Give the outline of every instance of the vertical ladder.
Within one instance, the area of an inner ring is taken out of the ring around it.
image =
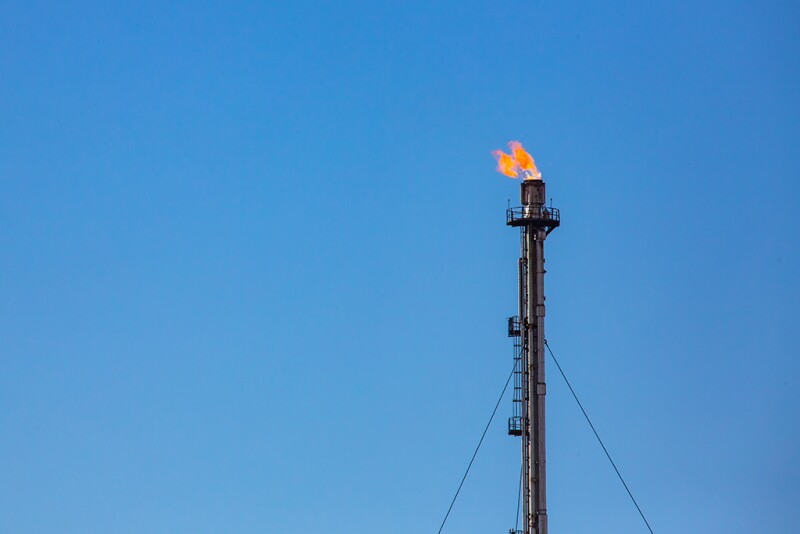
[[[513,387],[512,415],[508,420],[508,434],[514,436],[522,436],[522,404],[524,399],[523,395],[524,373],[522,362],[522,350],[520,325],[519,316],[513,316],[508,318],[508,336],[513,339],[513,350],[514,364]]]

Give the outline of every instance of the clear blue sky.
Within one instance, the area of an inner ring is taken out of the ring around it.
[[[490,151],[518,138],[535,156],[564,222],[547,244],[548,338],[657,533],[794,533],[800,492],[800,214],[800,8],[793,2],[292,1],[288,2],[48,2],[5,0],[0,12],[0,533],[431,533],[437,529],[512,363],[504,319],[515,312],[517,234],[503,224],[507,199],[517,198],[517,183],[495,173]],[[553,533],[637,533],[646,531],[554,368],[549,367],[549,512]],[[511,399],[505,400],[444,532],[501,534],[514,524],[519,441],[504,434]]]

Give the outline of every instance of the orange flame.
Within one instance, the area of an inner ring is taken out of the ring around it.
[[[512,152],[511,156],[499,150],[492,151],[493,156],[497,159],[498,163],[497,171],[509,177],[518,177],[520,172],[522,172],[524,179],[542,179],[541,173],[538,169],[533,158],[522,146],[520,142],[516,141],[508,142]]]
[[[491,153],[498,161],[497,171],[505,175],[513,178],[519,176],[517,171],[518,165],[513,156],[505,153],[500,150],[496,150]]]

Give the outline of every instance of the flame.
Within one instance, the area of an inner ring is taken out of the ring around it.
[[[531,178],[536,179],[541,179],[541,174],[538,169],[533,158],[529,153],[525,151],[520,142],[516,141],[512,141],[508,144],[512,150],[514,157],[522,170],[530,172]]]
[[[519,176],[517,171],[518,165],[513,156],[505,153],[500,150],[496,150],[491,153],[498,161],[497,171],[505,175],[513,178]]]
[[[517,141],[508,142],[512,152],[511,156],[500,150],[496,150],[492,152],[493,156],[498,160],[497,171],[512,178],[518,177],[520,172],[522,172],[524,179],[542,179],[541,173],[538,169],[532,156],[523,148],[521,143]]]

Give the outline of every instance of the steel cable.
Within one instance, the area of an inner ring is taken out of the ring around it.
[[[620,472],[595,428],[583,406],[549,345],[545,339],[545,345],[574,398],[602,448],[620,480],[651,534],[654,534],[650,525]]]
[[[441,534],[442,531],[465,481],[490,426],[516,369],[516,361],[499,397],[492,413],[474,452],[465,472],[457,489],[441,525],[437,534]]]

